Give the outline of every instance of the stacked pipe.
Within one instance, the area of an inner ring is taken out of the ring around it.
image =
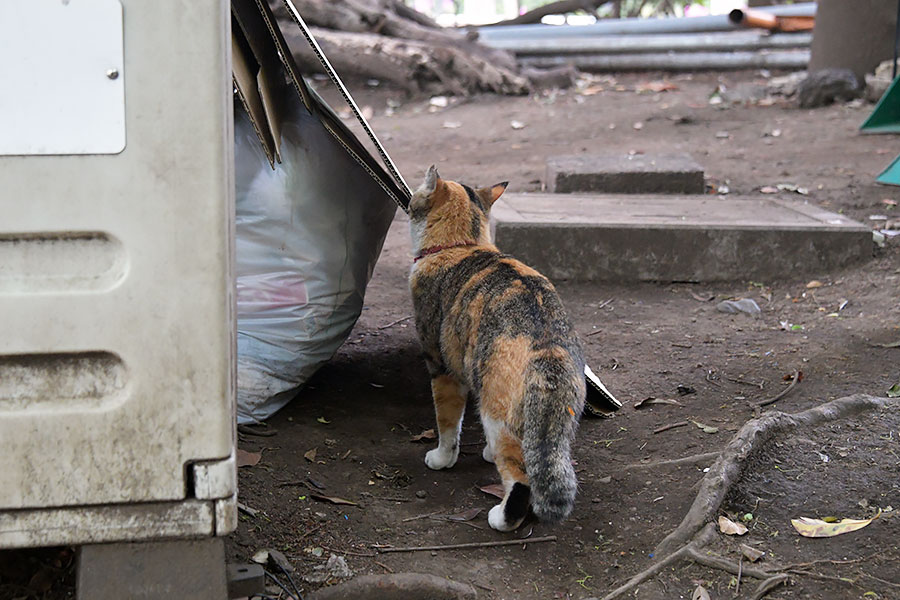
[[[607,19],[591,25],[577,26],[528,25],[483,27],[478,30],[480,41],[490,46],[513,52],[524,67],[549,68],[572,64],[580,70],[591,71],[635,70],[684,70],[762,68],[805,69],[809,61],[812,36],[810,31],[817,5],[813,2],[783,6],[766,7],[747,11],[737,10],[728,15],[680,18],[634,19]],[[793,32],[779,34],[780,29]]]

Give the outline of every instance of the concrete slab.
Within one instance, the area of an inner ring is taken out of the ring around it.
[[[638,194],[701,194],[705,192],[704,173],[702,167],[687,155],[665,154],[636,155],[620,154],[558,156],[547,159],[546,184],[548,192],[563,193],[584,192]]]
[[[226,600],[228,596],[223,543],[221,538],[139,543],[119,543],[82,546],[79,550],[77,573],[77,600],[120,600],[125,598],[137,600],[169,600],[173,599],[210,600]]]
[[[770,280],[800,274],[818,274],[872,257],[872,233],[867,226],[809,204],[771,198],[747,197],[553,194],[506,194],[492,207],[495,242],[501,250],[522,260],[554,280],[661,281],[685,281]]]

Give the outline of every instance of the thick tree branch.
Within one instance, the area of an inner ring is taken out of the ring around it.
[[[501,26],[540,23],[544,16],[556,14],[565,14],[581,10],[592,12],[610,0],[559,0],[534,9],[514,18],[487,25],[488,26]]]

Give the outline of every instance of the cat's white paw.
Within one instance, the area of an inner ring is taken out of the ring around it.
[[[485,445],[482,454],[483,459],[487,462],[492,464],[495,462],[493,453],[489,445]]]
[[[425,463],[430,469],[437,470],[446,469],[452,467],[456,463],[458,456],[458,449],[454,452],[446,452],[439,447],[427,452],[425,456]]]
[[[518,523],[507,523],[504,514],[504,507],[502,503],[495,506],[489,511],[488,520],[489,524],[493,529],[506,532],[514,530],[518,525]]]

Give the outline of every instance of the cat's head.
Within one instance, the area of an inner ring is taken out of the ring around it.
[[[490,208],[506,189],[508,182],[504,182],[488,187],[475,189],[463,184],[442,179],[433,164],[429,169],[423,182],[413,195],[410,202],[410,218],[414,249],[443,244],[464,242],[491,243],[488,221]]]

